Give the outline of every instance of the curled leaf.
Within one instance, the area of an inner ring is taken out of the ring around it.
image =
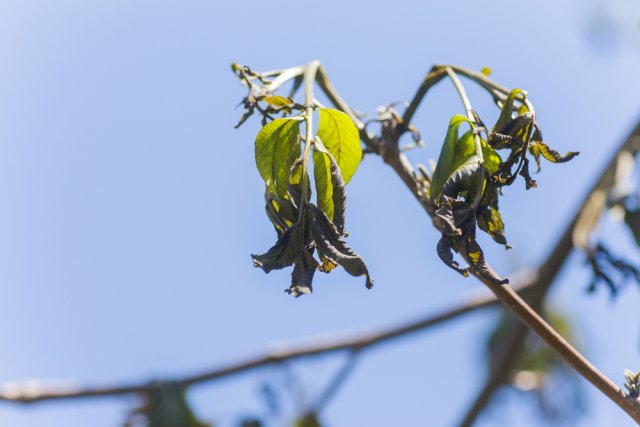
[[[460,252],[469,263],[472,270],[479,276],[492,283],[497,285],[508,284],[510,280],[506,279],[501,279],[489,265],[486,261],[482,249],[475,239],[475,231],[471,232],[463,239],[461,239]]]
[[[261,255],[252,255],[254,266],[262,269],[265,273],[269,273],[270,271],[284,268],[293,264],[297,257],[303,246],[302,235],[302,227],[296,222],[291,228],[287,229],[281,237],[277,240],[276,244],[265,253]]]
[[[312,294],[312,285],[313,279],[318,263],[313,256],[311,250],[305,248],[298,256],[295,261],[293,271],[291,275],[292,279],[290,288],[284,291],[297,297],[304,294]]]
[[[345,183],[339,165],[331,153],[324,146],[321,141],[317,139],[314,143],[314,151],[313,155],[314,165],[314,173],[318,206],[335,225],[341,235],[344,233],[346,206],[346,196]]]
[[[489,182],[487,182],[483,196],[483,197],[478,208],[477,219],[477,226],[491,236],[493,240],[509,249],[510,247],[507,242],[504,232],[504,224],[500,213],[498,209],[498,198],[499,196],[498,189]]]
[[[453,258],[451,238],[447,236],[443,235],[439,241],[437,245],[437,253],[440,258],[445,264],[465,277],[468,277],[469,275],[467,268],[462,268]]]
[[[310,228],[320,258],[329,260],[333,263],[342,266],[346,272],[355,277],[366,275],[366,287],[370,289],[373,285],[373,281],[369,274],[368,269],[361,257],[350,248],[344,240],[334,224],[333,224],[322,210],[312,204],[308,204],[308,209]]]
[[[579,152],[568,152],[564,155],[562,155],[558,152],[552,149],[543,142],[541,132],[536,125],[532,138],[529,150],[536,162],[538,172],[540,169],[540,157],[544,158],[550,162],[555,163],[563,163],[568,161],[579,155]]]

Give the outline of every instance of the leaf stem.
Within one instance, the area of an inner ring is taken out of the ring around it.
[[[473,202],[472,211],[475,211],[479,204],[482,197],[482,193],[484,188],[484,182],[485,170],[482,149],[479,134],[472,129],[473,133],[476,155],[480,164],[480,168],[478,173],[479,181],[476,186],[476,191],[472,201]],[[448,76],[459,95],[466,111],[467,117],[471,123],[475,123],[475,120],[472,107],[463,85],[452,68],[447,66],[445,69]]]
[[[316,60],[311,62],[305,67],[304,72],[305,114],[304,112],[305,128],[305,140],[304,151],[302,157],[302,165],[301,198],[299,208],[299,212],[298,223],[302,222],[304,215],[304,209],[309,189],[309,184],[306,178],[311,147],[313,139],[313,121],[314,101],[313,86],[320,63]]]

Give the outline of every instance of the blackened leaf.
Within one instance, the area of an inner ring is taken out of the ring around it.
[[[472,124],[466,117],[459,115],[455,115],[450,121],[447,133],[444,140],[435,170],[433,174],[430,190],[430,196],[433,201],[438,203],[445,183],[456,168],[454,165],[456,154],[457,145],[460,138],[458,137],[459,127],[464,123]],[[457,159],[464,158],[458,154]]]
[[[472,220],[472,207],[462,199],[455,199],[445,195],[442,199],[439,209],[434,213],[439,217],[442,222],[442,231],[444,235],[452,237],[461,235],[465,232],[465,224]]]
[[[318,266],[318,263],[313,256],[309,249],[305,248],[298,256],[295,261],[290,288],[286,290],[287,293],[292,294],[296,297],[305,294],[312,294],[312,285],[314,274]]]
[[[479,194],[484,181],[484,177],[479,159],[474,155],[465,163],[456,169],[445,183],[441,195],[455,198],[465,192],[469,203],[473,202],[472,198]]]
[[[640,246],[640,209],[625,209],[625,222],[629,228],[632,232],[637,244]]]
[[[302,195],[302,188],[301,183],[302,169],[303,161],[299,157],[293,164],[290,169],[288,179],[288,199],[292,202],[294,206],[298,206]],[[307,190],[306,195],[306,201],[309,202],[311,195],[311,189],[308,173],[305,177]]]
[[[470,265],[470,268],[477,274],[489,282],[499,285],[510,283],[508,279],[501,279],[493,269],[489,266],[484,257],[483,251],[475,239],[475,232],[470,232],[462,241],[460,247],[460,252]]]
[[[360,141],[358,129],[348,115],[338,110],[327,108],[321,108],[319,111],[319,124],[317,134],[328,151],[332,154],[338,165],[342,174],[345,184],[350,181],[358,166],[362,158],[362,149],[360,145]]]
[[[334,263],[343,267],[351,276],[366,276],[366,287],[370,289],[373,285],[373,281],[370,276],[366,265],[360,256],[352,250],[342,238],[336,227],[329,219],[324,212],[312,204],[308,204],[307,207],[309,215],[311,232],[317,248],[318,254],[322,260],[327,259]]]
[[[300,120],[292,118],[282,118],[274,120],[263,127],[260,131],[256,139],[255,148],[255,158],[257,167],[261,176],[265,181],[270,190],[276,194],[278,198],[284,198],[287,192],[289,170],[296,159],[300,156],[301,150],[299,142],[299,134]]]
[[[523,163],[522,168],[520,171],[520,175],[525,179],[526,189],[528,190],[532,188],[536,188],[537,186],[537,182],[531,178],[529,171],[529,160],[525,157],[523,157]]]
[[[335,225],[341,235],[344,234],[346,199],[345,182],[343,178],[338,164],[334,157],[324,146],[321,141],[316,140],[313,154],[315,183],[317,194],[317,205],[328,217]]]
[[[453,255],[451,241],[451,237],[447,236],[443,234],[437,245],[437,251],[438,255],[443,262],[448,266],[464,276],[468,278],[469,274],[468,269],[460,267],[458,263],[453,259]]]
[[[260,267],[267,273],[273,270],[281,269],[286,267],[292,265],[303,247],[302,236],[302,227],[299,226],[299,223],[295,223],[292,227],[286,230],[282,236],[277,241],[275,245],[264,254],[260,255],[252,255],[255,267]]]
[[[279,205],[276,200],[274,195],[270,191],[267,186],[265,193],[265,208],[267,215],[269,219],[273,225],[277,233],[279,238],[283,235],[285,231],[291,224],[287,224],[286,220],[280,215],[279,210]]]

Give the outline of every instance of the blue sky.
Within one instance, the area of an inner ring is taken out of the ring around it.
[[[295,300],[281,292],[288,285],[289,271],[266,274],[252,267],[249,255],[269,248],[275,236],[263,212],[262,183],[253,161],[253,140],[260,126],[255,120],[234,131],[241,109],[233,109],[245,93],[228,69],[233,60],[261,70],[291,66],[319,59],[344,97],[360,111],[374,112],[378,105],[409,98],[433,63],[453,63],[477,69],[490,65],[496,81],[529,90],[547,141],[559,151],[580,150],[582,155],[567,165],[543,165],[536,190],[526,192],[521,184],[508,189],[502,203],[508,236],[515,249],[507,252],[483,239],[489,261],[504,275],[539,263],[615,147],[637,121],[640,55],[637,45],[612,36],[594,44],[586,29],[596,8],[574,1],[554,4],[552,9],[527,0],[458,3],[406,1],[381,4],[366,2],[244,2],[58,1],[4,0],[0,5],[0,344],[0,384],[34,377],[54,384],[105,383],[176,376],[222,364],[284,342],[374,328],[437,310],[483,288],[477,282],[461,278],[441,263],[434,253],[438,235],[398,178],[377,158],[367,156],[349,186],[348,225],[351,243],[365,258],[377,282],[372,291],[341,271],[317,277],[314,296]],[[453,425],[486,376],[480,350],[496,315],[487,311],[366,354],[350,380],[322,416],[328,425]],[[583,289],[589,279],[580,256],[572,256],[554,287],[551,302],[571,315],[588,355],[606,375],[621,383],[623,368],[640,369],[638,289],[632,288],[613,304],[603,292],[588,298]],[[100,399],[29,406],[0,405],[0,424],[4,426],[118,426],[133,401],[126,399]],[[264,412],[258,389],[275,374],[263,371],[192,389],[189,396],[201,417],[230,426],[238,415]],[[429,95],[415,119],[425,138],[426,149],[410,153],[413,161],[425,163],[436,156],[450,117],[462,111],[452,87],[444,84]],[[589,390],[590,413],[577,426],[631,425],[624,414],[596,392]],[[321,390],[338,359],[324,358],[296,368],[309,395]],[[496,411],[478,425],[534,426],[538,422],[519,416],[526,406],[512,400],[506,412]],[[636,251],[630,236],[617,225],[605,225],[600,232],[623,254]],[[478,90],[468,90],[477,109],[496,113]],[[638,18],[637,8],[624,15]]]

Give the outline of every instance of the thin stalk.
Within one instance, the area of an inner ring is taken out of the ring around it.
[[[307,195],[309,191],[308,184],[306,177],[307,176],[308,164],[313,138],[313,121],[314,101],[313,86],[320,63],[317,61],[313,61],[306,66],[304,70],[304,82],[305,104],[306,107],[304,116],[305,124],[305,140],[304,151],[302,157],[302,161],[301,196],[298,223],[302,222],[304,215],[304,207],[307,200]]]
[[[306,67],[304,66],[297,66],[285,70],[280,73],[272,82],[264,87],[271,93],[275,92],[278,88],[288,81],[305,73]]]
[[[476,192],[472,200],[473,201],[472,210],[473,212],[477,208],[480,202],[482,195],[485,172],[485,170],[482,149],[479,135],[475,130],[473,134],[476,153],[480,166],[478,174],[479,178],[478,186],[476,184]],[[475,121],[471,104],[464,87],[454,71],[449,67],[445,67],[447,75],[448,75],[460,97],[466,111],[467,117],[473,124]]]

